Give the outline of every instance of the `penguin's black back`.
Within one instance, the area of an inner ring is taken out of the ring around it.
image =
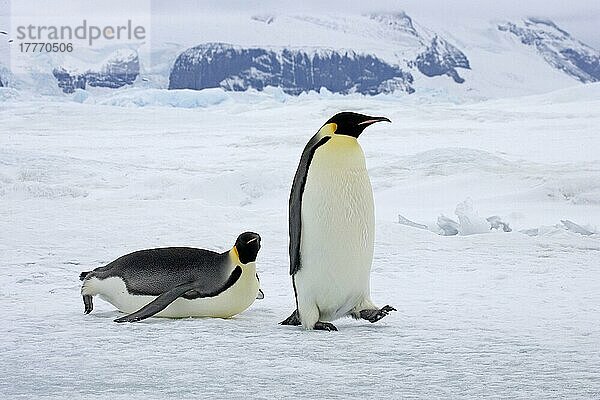
[[[159,295],[180,284],[201,280],[210,287],[220,287],[226,282],[231,272],[232,267],[228,252],[218,253],[209,250],[185,247],[170,247],[137,251],[123,256],[105,266],[100,267],[85,275],[84,279],[95,278],[103,279],[114,277],[119,277],[124,281],[129,293],[139,295]]]

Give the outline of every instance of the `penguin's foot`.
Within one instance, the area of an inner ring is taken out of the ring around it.
[[[334,331],[338,331],[338,329],[331,323],[327,322],[317,321],[314,326],[313,329],[315,330]]]
[[[90,295],[82,295],[83,299],[85,310],[84,308],[84,313],[87,314],[91,313],[91,312],[93,309],[93,297]]]
[[[280,325],[288,325],[297,326],[301,325],[301,323],[299,315],[298,310],[294,310],[294,312],[287,318],[284,321],[280,322]]]
[[[360,317],[373,323],[378,321],[389,314],[392,311],[397,311],[395,308],[389,305],[386,305],[380,309],[364,310],[360,310]]]

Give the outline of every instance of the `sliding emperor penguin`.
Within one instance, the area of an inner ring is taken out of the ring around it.
[[[366,127],[380,121],[392,122],[384,117],[375,117],[349,112],[342,112],[329,119],[309,141],[302,154],[294,179],[289,202],[290,267],[296,299],[297,310],[281,324],[286,325],[302,325],[305,329],[338,330],[330,321],[346,316],[376,322],[396,309],[388,305],[382,308],[376,307],[370,299],[370,273],[373,255],[374,239],[374,206],[372,188],[366,167],[365,158],[357,139]]]
[[[260,236],[252,232],[245,232],[238,237],[232,249],[223,253],[201,249],[182,247],[161,248],[137,251],[121,257],[107,265],[88,272],[82,272],[80,278],[83,282],[81,291],[86,315],[93,310],[93,296],[98,295],[123,312],[130,314],[114,320],[117,322],[133,322],[142,320],[152,316],[176,318],[189,317],[212,317],[227,318],[240,313],[249,307],[256,298],[262,298],[255,262],[260,246]]]

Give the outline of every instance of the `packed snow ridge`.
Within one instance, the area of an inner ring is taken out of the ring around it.
[[[360,54],[350,50],[320,49],[286,49],[245,48],[223,43],[208,43],[186,50],[176,60],[169,78],[169,89],[200,89],[221,87],[226,90],[237,91],[244,91],[250,88],[261,90],[268,86],[281,87],[285,93],[295,95],[313,90],[318,91],[323,87],[332,92],[346,94],[354,92],[371,95],[399,90],[409,93],[415,92],[411,85],[413,78],[411,74],[372,55]]]
[[[575,39],[567,32],[561,29],[552,21],[535,18],[529,18],[517,24],[509,22],[498,25],[500,31],[509,32],[518,37],[522,44],[533,46],[550,65],[562,71],[583,83],[587,83],[600,81],[600,52]]]

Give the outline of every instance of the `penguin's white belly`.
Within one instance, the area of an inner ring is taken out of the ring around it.
[[[160,317],[176,318],[193,317],[208,317],[227,318],[242,312],[250,306],[256,298],[259,288],[259,283],[256,277],[256,271],[252,272],[252,268],[246,266],[238,281],[231,287],[218,295],[213,297],[193,299],[178,298],[163,310],[153,316]],[[120,310],[126,313],[132,313],[140,309],[155,299],[158,296],[140,295],[133,295],[128,292],[124,281],[118,277],[111,277],[106,279],[91,278],[86,282],[84,290],[90,294],[97,294],[104,300],[110,303]]]
[[[301,210],[302,227],[300,253],[301,257],[301,268],[295,277],[297,289],[305,299],[312,298],[318,308],[321,320],[332,320],[345,315],[369,297],[369,285],[374,243],[374,210],[372,190],[361,148],[353,137],[335,137],[316,151],[310,166],[304,191]]]

